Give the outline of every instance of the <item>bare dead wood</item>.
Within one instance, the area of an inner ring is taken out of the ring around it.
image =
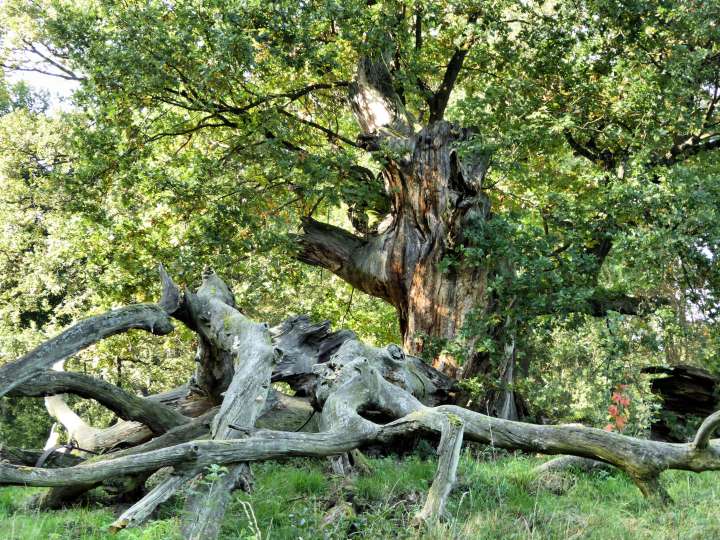
[[[125,420],[132,420],[143,423],[151,429],[154,433],[159,434],[187,422],[189,419],[174,409],[159,402],[146,399],[131,394],[108,382],[81,374],[58,371],[45,371],[34,376],[32,381],[21,384],[10,391],[8,395],[33,397],[51,396],[59,394],[70,393],[86,398],[95,400],[109,409]]]
[[[113,532],[117,532],[125,528],[137,526],[145,522],[160,504],[164,503],[177,493],[180,488],[189,480],[198,473],[196,470],[184,471],[181,470],[172,474],[165,480],[160,483],[155,487],[143,498],[125,511],[110,525],[109,529]]]
[[[459,460],[463,437],[463,425],[461,419],[448,415],[442,428],[438,453],[439,457],[437,471],[423,507],[413,519],[418,523],[426,522],[443,517],[447,500],[456,480],[456,473]]]
[[[698,449],[691,443],[682,444],[643,440],[592,428],[563,426],[539,426],[493,418],[454,406],[422,407],[390,423],[355,432],[337,430],[312,434],[258,430],[248,439],[220,441],[207,440],[195,441],[145,453],[92,463],[85,463],[69,468],[47,469],[0,463],[0,485],[50,486],[77,485],[103,481],[114,476],[157,470],[162,467],[188,462],[202,466],[264,460],[292,456],[318,457],[341,454],[370,443],[385,443],[420,432],[440,432],[438,417],[453,413],[464,422],[466,439],[508,449],[518,449],[549,454],[571,454],[605,460],[626,471],[633,471],[636,475],[657,474],[665,470],[676,469],[698,472],[720,469],[720,440],[711,440],[706,449]]]
[[[197,497],[191,497],[189,522],[183,526],[187,538],[212,538],[217,535],[230,494],[240,481],[247,482],[247,462],[294,456],[340,456],[372,444],[387,444],[420,434],[440,434],[438,473],[420,517],[426,519],[441,515],[454,477],[460,445],[463,439],[494,445],[500,448],[576,456],[609,463],[627,472],[644,495],[663,503],[669,499],[658,478],[668,468],[696,471],[720,470],[720,440],[709,439],[720,422],[720,412],[710,416],[701,427],[693,443],[681,444],[644,440],[575,425],[543,426],[495,418],[444,403],[453,383],[395,345],[382,348],[370,347],[355,339],[335,339],[326,327],[304,324],[283,334],[301,363],[323,354],[322,340],[330,339],[334,353],[311,368],[314,377],[305,387],[318,414],[321,433],[310,433],[266,430],[253,427],[264,409],[276,356],[267,326],[254,323],[236,311],[230,290],[214,274],[206,273],[198,293],[178,295],[176,314],[184,319],[204,338],[215,361],[231,365],[233,375],[221,406],[171,429],[141,446],[88,460],[68,468],[29,467],[10,463],[0,463],[0,484],[55,487],[80,492],[107,480],[136,475],[147,475],[164,467],[174,467],[178,476],[139,502],[125,524],[141,522],[161,501],[186,483],[185,471],[199,472],[212,465],[227,466],[227,473],[204,484]],[[55,500],[64,491],[50,490]],[[213,439],[197,440],[209,433]]]
[[[202,284],[195,295],[185,291],[184,308],[189,325],[201,336],[211,364],[219,367],[223,376],[230,369],[233,376],[225,391],[221,406],[211,423],[211,436],[219,441],[245,435],[244,430],[253,428],[265,405],[276,355],[272,346],[268,326],[251,321],[237,311],[232,293],[225,283],[212,271],[204,272]],[[182,527],[184,537],[188,539],[213,539],[217,537],[224,513],[233,491],[239,484],[250,482],[249,465],[235,462],[226,473],[210,482],[197,482],[193,491],[187,502]],[[168,288],[172,288],[168,277]]]
[[[711,437],[720,425],[720,411],[717,411],[705,419],[702,423],[697,432],[693,443],[696,449],[703,450],[707,448],[710,442]]]
[[[599,461],[593,459],[575,456],[560,456],[560,457],[549,460],[535,468],[534,471],[537,474],[543,474],[549,472],[557,472],[569,470],[576,470],[586,472],[590,472],[598,470],[611,470],[615,467],[605,462]]]
[[[179,298],[175,289],[168,285],[172,283],[161,264],[160,269],[162,296],[159,304],[140,304],[127,306],[109,311],[103,314],[87,318],[75,324],[58,335],[46,341],[17,360],[0,367],[0,398],[19,385],[78,352],[105,338],[134,329],[141,329],[156,335],[165,335],[174,330],[169,315],[178,310]]]
[[[107,337],[133,329],[142,329],[157,335],[164,335],[174,330],[168,315],[163,308],[155,304],[137,304],[110,311],[104,314],[88,318],[74,325],[57,336],[45,342],[19,359],[0,367],[0,397],[4,395],[17,386],[47,369],[57,362],[70,356]]]
[[[25,449],[13,447],[4,444],[0,444],[0,462],[3,462],[26,466],[35,466],[46,451],[39,449]],[[84,461],[84,458],[69,453],[56,451],[47,455],[42,466],[47,467],[70,467],[78,464]]]

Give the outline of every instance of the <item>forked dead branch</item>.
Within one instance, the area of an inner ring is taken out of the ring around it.
[[[710,439],[720,422],[720,412],[707,417],[692,443],[674,444],[640,439],[575,425],[537,425],[495,418],[452,405],[453,381],[395,345],[379,348],[365,345],[350,331],[331,332],[327,323],[313,324],[305,317],[295,317],[274,328],[253,322],[239,312],[229,287],[213,271],[204,272],[202,286],[195,292],[179,290],[161,266],[162,297],[159,303],[125,308],[82,321],[16,361],[0,368],[0,394],[44,396],[62,392],[96,400],[120,416],[133,436],[128,448],[113,450],[119,441],[89,449],[103,454],[81,461],[67,458],[44,461],[42,467],[31,466],[38,453],[3,448],[0,466],[0,484],[51,487],[40,503],[49,508],[68,503],[92,487],[124,477],[138,485],[162,469],[165,477],[112,524],[115,530],[143,523],[159,505],[194,481],[193,493],[188,499],[182,530],[185,538],[216,538],[233,489],[251,487],[250,462],[296,456],[338,456],[374,444],[390,445],[399,440],[420,435],[439,435],[438,469],[424,505],[415,518],[420,522],[441,517],[453,485],[462,441],[475,441],[506,449],[576,456],[605,462],[625,471],[645,495],[660,503],[670,501],[658,478],[668,468],[699,472],[720,469],[720,441]],[[171,318],[181,321],[198,334],[197,370],[186,386],[158,396],[139,398],[105,382],[82,375],[47,371],[50,366],[109,335],[136,328],[163,334],[172,331]],[[229,471],[212,483],[199,481],[210,465],[225,465]],[[296,392],[294,397],[282,395],[271,388],[271,382],[286,382]]]

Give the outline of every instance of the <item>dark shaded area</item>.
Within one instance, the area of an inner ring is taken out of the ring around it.
[[[651,391],[662,398],[663,406],[660,417],[651,427],[651,439],[675,442],[684,442],[692,437],[699,419],[706,417],[718,409],[720,402],[718,395],[718,385],[720,379],[704,369],[686,365],[680,365],[673,367],[662,367],[656,366],[645,368],[641,372],[648,374],[664,375],[653,380],[651,384]]]

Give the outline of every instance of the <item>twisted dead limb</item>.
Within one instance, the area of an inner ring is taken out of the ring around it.
[[[55,337],[45,342],[19,359],[0,368],[0,398],[17,386],[39,374],[54,364],[82,350],[104,338],[133,329],[142,329],[157,335],[169,334],[173,329],[168,313],[158,304],[139,304],[124,307],[81,321]]]
[[[318,433],[300,433],[257,430],[248,439],[219,441],[202,439],[170,447],[104,461],[85,463],[72,467],[51,469],[28,467],[4,463],[0,464],[0,484],[9,485],[48,486],[75,485],[91,482],[99,482],[120,474],[130,474],[156,470],[162,467],[191,462],[200,466],[265,460],[291,456],[319,457],[340,454],[368,444],[386,443],[416,433],[441,433],[443,420],[448,413],[457,415],[465,424],[464,436],[469,440],[486,443],[493,442],[497,447],[555,454],[569,453],[605,460],[625,470],[630,469],[637,474],[650,473],[658,474],[664,470],[675,469],[697,472],[720,470],[720,440],[711,440],[706,448],[698,449],[691,443],[668,443],[638,439],[597,429],[560,426],[540,426],[501,420],[450,406],[433,408],[422,407],[397,420],[381,426],[366,420],[361,431],[336,430]]]
[[[139,524],[155,507],[187,483],[189,478],[210,465],[226,465],[230,470],[217,485],[223,489],[205,491],[190,500],[192,518],[184,531],[192,538],[216,536],[229,495],[247,470],[243,464],[254,461],[297,456],[336,456],[371,445],[391,445],[398,440],[424,434],[440,435],[438,472],[418,520],[431,520],[441,516],[454,479],[460,445],[466,439],[509,449],[576,456],[611,464],[629,473],[645,496],[664,502],[668,499],[658,479],[667,468],[695,471],[720,470],[720,441],[709,439],[720,422],[719,412],[705,420],[692,444],[677,444],[644,440],[575,425],[543,426],[494,418],[442,402],[454,391],[450,380],[393,345],[381,349],[363,344],[351,334],[331,333],[326,325],[314,325],[299,317],[272,331],[280,351],[279,369],[272,370],[275,356],[267,327],[250,322],[236,310],[229,290],[213,273],[207,273],[197,294],[181,294],[164,272],[164,311],[186,323],[201,336],[202,348],[195,379],[187,388],[204,388],[205,404],[218,400],[220,405],[198,418],[188,419],[178,426],[163,425],[164,433],[143,444],[65,468],[40,468],[0,462],[0,484],[47,486],[78,492],[110,479],[134,475],[148,475],[164,467],[173,467],[174,473],[116,521],[115,528]],[[292,384],[306,398],[299,398],[307,413],[307,399],[318,412],[320,433],[304,433],[253,428],[266,400],[270,378]],[[156,404],[179,402],[182,392],[151,400]],[[37,388],[26,391],[42,394],[41,386],[51,384],[41,376]],[[228,373],[232,375],[224,390],[218,394]]]
[[[140,525],[146,521],[159,505],[167,501],[190,480],[197,475],[199,471],[193,468],[185,470],[178,466],[178,470],[169,475],[168,478],[161,482],[148,493],[139,501],[126,510],[110,525],[109,529],[113,532],[117,532],[125,528],[132,527]]]
[[[9,396],[41,397],[67,393],[71,393],[81,397],[95,400],[116,414],[122,419],[135,421],[145,424],[154,434],[161,434],[190,420],[174,409],[159,402],[133,395],[110,383],[83,374],[58,371],[45,371],[34,376],[32,380],[21,384],[10,390]]]
[[[214,440],[224,440],[243,436],[246,430],[253,428],[267,398],[275,356],[267,326],[252,322],[234,309],[234,300],[228,288],[215,274],[203,275],[203,283],[195,296],[186,292],[187,311],[197,330],[217,357],[228,359],[223,363],[232,365],[234,373],[219,410],[212,422],[211,431]],[[242,484],[250,484],[250,467],[244,463],[234,463],[223,476],[210,483],[196,484],[196,488],[187,501],[182,527],[183,535],[187,540],[200,540],[216,538],[233,491]]]

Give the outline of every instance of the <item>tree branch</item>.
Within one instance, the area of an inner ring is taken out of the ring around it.
[[[433,123],[443,119],[445,110],[449,101],[450,96],[462,67],[465,58],[469,51],[466,49],[456,49],[448,64],[441,84],[437,91],[433,94],[428,103],[430,111],[429,123]]]
[[[715,150],[720,148],[720,134],[714,134],[702,140],[696,137],[691,137],[682,143],[673,146],[665,155],[650,162],[649,168],[656,166],[671,166],[681,162],[695,155],[705,152]]]
[[[711,437],[720,424],[720,411],[717,411],[708,417],[703,421],[696,434],[693,444],[696,449],[701,450],[707,449],[710,442]]]
[[[456,48],[447,66],[441,83],[438,89],[432,96],[428,102],[430,111],[429,122],[431,124],[443,119],[445,110],[449,101],[449,99],[463,65],[465,59],[472,45],[472,40],[469,40],[467,44],[462,47]],[[477,15],[472,15],[468,17],[468,26],[473,25],[477,20]]]
[[[388,61],[380,54],[374,58],[363,57],[359,62],[355,80],[349,86],[349,97],[352,110],[365,136],[375,136],[382,135],[391,139],[398,138],[398,134],[402,137],[407,137],[413,133],[413,120],[404,106],[400,97],[394,89],[392,76],[388,68]]]
[[[668,305],[668,301],[662,298],[658,298],[636,297],[617,292],[600,289],[596,289],[592,296],[588,301],[589,309],[589,314],[598,317],[605,317],[609,311],[613,311],[627,315],[640,315],[664,305]]]
[[[304,234],[297,237],[301,250],[296,257],[302,262],[327,269],[357,288],[371,295],[380,297],[392,302],[386,281],[382,278],[385,274],[384,261],[382,253],[382,238],[378,236],[365,240],[333,225],[319,222],[308,216],[302,223]]]
[[[113,384],[81,374],[57,371],[46,371],[35,376],[30,380],[16,387],[8,393],[12,396],[28,396],[32,397],[49,396],[66,393],[71,393],[87,399],[94,399],[112,411],[125,420],[138,421],[148,426],[155,434],[160,434],[189,421],[189,419],[173,409],[157,401],[153,401],[129,394]]]
[[[107,337],[133,329],[142,329],[157,335],[169,334],[173,329],[168,313],[158,304],[137,304],[109,311],[109,312],[80,321],[57,336],[45,342],[19,359],[0,368],[0,397],[19,385],[44,371],[54,364],[70,356]]]
[[[313,121],[299,117],[281,108],[278,112],[296,121],[318,130],[327,135],[329,140],[338,140],[353,147],[363,149],[363,146],[337,133],[332,130]]]

